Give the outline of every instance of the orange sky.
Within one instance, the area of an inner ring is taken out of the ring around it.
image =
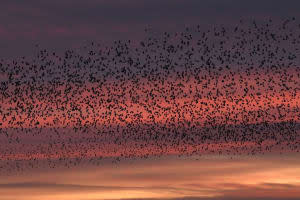
[[[72,127],[78,123],[77,118],[80,118],[81,124],[109,125],[116,124],[125,125],[130,122],[147,123],[166,123],[171,119],[175,122],[188,120],[188,121],[204,123],[210,121],[207,116],[214,119],[215,123],[238,124],[242,122],[253,123],[257,123],[265,121],[272,122],[278,122],[292,120],[299,121],[299,116],[295,113],[299,112],[299,103],[300,95],[297,88],[299,81],[296,76],[290,78],[286,85],[292,89],[288,90],[282,90],[283,86],[278,86],[280,75],[270,72],[267,74],[253,74],[249,76],[245,73],[230,75],[226,78],[224,83],[220,83],[221,77],[216,85],[216,79],[209,78],[209,82],[205,80],[202,84],[197,84],[197,80],[192,77],[188,79],[176,79],[171,77],[163,82],[160,80],[153,81],[143,80],[137,85],[131,81],[121,82],[108,82],[101,86],[89,83],[79,87],[70,84],[56,87],[51,87],[46,84],[40,87],[45,91],[50,91],[50,87],[54,91],[63,93],[68,86],[72,88],[68,95],[54,97],[52,92],[46,96],[38,96],[40,92],[25,94],[25,89],[21,95],[29,105],[22,105],[26,110],[30,105],[34,105],[31,116],[26,113],[22,113],[20,108],[18,108],[18,115],[14,109],[18,106],[12,101],[12,98],[6,98],[2,99],[2,113],[11,113],[4,118],[4,114],[0,120],[3,128],[21,127],[20,123],[25,127]],[[279,106],[282,113],[287,115],[280,119],[277,108]],[[140,97],[136,103],[129,95]],[[263,85],[257,86],[255,78],[258,78]],[[244,87],[249,89],[248,94],[244,96]],[[232,82],[236,84],[231,87],[223,87]],[[225,95],[226,90],[235,92],[229,95]],[[201,97],[196,97],[198,91],[203,92]],[[216,96],[216,88],[223,94]],[[81,117],[78,110],[72,110],[72,107],[77,107],[81,112]],[[257,117],[258,112],[261,112],[265,117]],[[172,94],[177,97],[174,99],[169,99]],[[270,112],[267,116],[263,113],[266,111]],[[225,122],[225,115],[230,116]],[[203,87],[207,82],[207,88],[203,89]],[[251,110],[254,114],[248,115]],[[151,98],[150,91],[152,95],[157,95]],[[266,81],[271,77],[272,81]],[[177,85],[182,83],[182,87]],[[28,85],[23,87],[28,89]],[[249,88],[254,85],[254,89]],[[270,86],[274,90],[269,90]],[[209,96],[208,92],[213,92]],[[34,124],[38,120],[38,125]],[[293,74],[292,70],[289,74]],[[215,95],[216,99],[212,99]],[[112,100],[108,103],[108,99]],[[174,88],[171,89],[172,84]],[[262,94],[257,95],[258,92]],[[34,123],[31,120],[34,119]]]
[[[88,135],[76,135],[72,128],[78,126],[77,119],[83,124],[100,129],[115,129],[118,125],[122,130],[127,124],[144,126],[151,125],[161,126],[173,124],[185,126],[189,123],[196,124],[198,128],[215,124],[238,125],[264,122],[273,123],[290,121],[299,122],[299,92],[297,88],[297,77],[290,78],[288,86],[292,88],[288,92],[274,83],[281,77],[270,73],[249,76],[242,73],[234,76],[236,85],[229,90],[236,90],[235,94],[225,95],[224,85],[232,83],[228,76],[223,84],[216,84],[216,79],[210,79],[206,89],[202,89],[205,82],[198,85],[193,77],[188,80],[171,77],[163,82],[159,80],[153,81],[141,80],[138,87],[130,81],[115,83],[108,82],[101,86],[89,84],[72,89],[70,94],[60,97],[40,96],[38,92],[30,94],[22,93],[22,98],[29,103],[25,108],[32,105],[34,116],[12,110],[18,105],[11,102],[12,98],[2,99],[1,112],[10,114],[0,116],[1,130],[10,132],[9,136],[14,140],[18,137],[22,143],[9,143],[8,137],[1,135],[0,182],[0,200],[42,200],[47,199],[68,200],[132,199],[139,198],[165,199],[189,197],[205,200],[230,199],[234,198],[241,199],[264,197],[271,199],[279,198],[283,199],[300,197],[299,155],[289,149],[279,149],[289,147],[292,143],[282,142],[280,147],[273,149],[272,153],[256,156],[241,155],[237,156],[243,148],[264,148],[277,142],[273,140],[267,140],[258,145],[253,142],[229,141],[219,141],[193,145],[185,143],[175,144],[171,142],[161,148],[158,144],[160,140],[154,141],[140,138],[140,141],[129,140],[119,145],[111,140],[117,133],[112,137],[102,136],[110,142],[93,141],[94,136],[99,138],[91,127]],[[98,167],[81,164],[66,169],[55,159],[94,158],[103,157]],[[138,157],[131,163],[129,159],[113,165],[108,159],[122,156]],[[259,87],[255,86],[256,77],[267,80],[271,75],[274,82],[262,81],[266,85]],[[243,97],[244,83],[256,87]],[[188,158],[181,155],[195,151],[201,153],[202,157],[193,156]],[[16,134],[14,129],[23,127],[27,134]],[[147,155],[163,157],[146,160],[139,158]],[[64,92],[67,86],[54,87],[54,91]],[[38,134],[34,127],[42,128],[44,134]],[[29,170],[33,160],[38,169]],[[129,96],[130,92],[135,97],[141,97],[137,102]],[[47,92],[51,87],[46,84],[41,87]],[[224,94],[219,96],[215,95],[217,88]],[[16,166],[22,166],[23,161],[25,168],[17,171]],[[67,148],[60,147],[63,140],[67,144]],[[197,91],[203,91],[203,96],[197,97]],[[218,151],[225,153],[228,149],[228,155],[218,155]],[[56,128],[60,132],[57,136],[52,128]],[[70,137],[76,143],[68,143]],[[82,113],[77,110],[70,110],[76,106]],[[287,153],[278,156],[278,151]],[[278,110],[285,116],[280,117]],[[210,90],[214,95],[207,95]],[[177,90],[171,88],[173,83]],[[214,154],[210,154],[210,150],[214,150]],[[48,167],[48,159],[52,160]],[[95,89],[99,94],[92,93]],[[268,87],[274,87],[272,92]],[[175,99],[169,99],[173,94]],[[56,167],[50,171],[49,167]],[[211,96],[217,97],[214,101]],[[66,102],[66,96],[70,98]]]
[[[84,124],[104,130],[108,127],[125,126],[129,123],[136,124],[153,124],[169,126],[173,123],[186,126],[188,122],[199,127],[210,126],[210,122],[217,124],[247,124],[258,123],[266,121],[270,123],[292,121],[299,122],[299,103],[300,95],[296,88],[297,77],[291,77],[287,85],[293,89],[281,91],[282,87],[277,85],[280,75],[274,72],[247,75],[244,71],[238,74],[232,75],[225,73],[221,76],[227,76],[224,83],[216,83],[216,79],[211,79],[200,84],[196,84],[197,80],[192,77],[180,79],[171,76],[169,79],[157,81],[142,79],[137,86],[132,81],[118,82],[107,81],[101,88],[94,84],[86,84],[77,88],[73,84],[70,94],[61,97],[59,96],[52,99],[53,93],[47,96],[40,96],[38,91],[31,96],[23,91],[22,96],[29,105],[23,105],[26,109],[33,104],[32,115],[10,110],[16,108],[16,103],[9,102],[12,98],[2,99],[2,111],[10,114],[4,120],[4,115],[0,116],[1,128],[13,132],[11,128],[30,128],[34,127],[53,128],[69,127],[58,137],[54,132],[41,135],[32,133],[26,134],[11,134],[11,138],[18,137],[23,143],[10,143],[6,142],[0,148],[2,152],[1,160],[20,159],[42,159],[49,158],[53,159],[67,157],[72,158],[81,156],[90,157],[107,157],[125,155],[145,156],[151,151],[151,155],[170,154],[178,154],[195,151],[206,153],[210,150],[215,150],[215,152],[228,150],[235,151],[232,147],[259,147],[252,142],[230,141],[226,142],[222,141],[213,142],[208,146],[208,150],[204,150],[208,144],[196,145],[181,144],[166,146],[161,150],[155,143],[151,144],[147,141],[133,142],[145,146],[137,148],[128,141],[125,149],[123,145],[118,145],[111,142],[107,144],[88,141],[98,134],[92,132],[85,136],[88,140],[73,144],[68,144],[68,149],[63,150],[59,145],[49,146],[49,141],[67,141],[68,137],[77,140],[82,139],[75,134],[72,128],[78,126],[78,118],[82,126]],[[206,95],[210,91],[215,93],[217,88],[223,93],[229,89],[222,86],[233,82],[237,84],[231,89],[237,91],[231,95]],[[274,78],[271,82],[265,81],[264,86],[257,87],[255,83],[257,78],[267,81],[270,77]],[[256,86],[253,90],[249,90],[248,94],[243,97],[245,84]],[[64,93],[67,85],[54,87],[53,91]],[[52,89],[48,84],[40,86],[46,91]],[[135,97],[139,95],[140,99],[136,102],[130,97],[130,93]],[[78,110],[73,111],[71,107],[76,107],[82,112],[81,117]],[[196,97],[198,91],[203,91],[202,97]],[[280,118],[278,111],[279,106],[284,117]],[[271,140],[266,142],[262,147],[268,143],[273,144],[277,141]],[[176,97],[170,100],[173,91]],[[206,82],[208,88],[202,89]],[[258,117],[258,113],[262,113],[263,117]],[[268,87],[274,87],[272,92]],[[24,147],[25,143],[32,144]],[[153,98],[149,95],[151,90]],[[215,100],[210,97],[217,96]],[[5,134],[2,139],[6,141]],[[111,103],[106,102],[111,98]],[[66,96],[70,98],[66,102]],[[89,147],[93,143],[95,147]],[[258,91],[262,95],[257,95]],[[265,114],[266,110],[270,114]],[[38,121],[39,125],[34,124]],[[84,149],[85,153],[81,154]],[[289,74],[293,74],[291,70]]]
[[[165,198],[198,197],[194,199],[209,198],[212,200],[220,198],[232,198],[243,199],[260,197],[267,197],[270,199],[278,199],[295,198],[300,197],[300,165],[299,154],[290,154],[284,154],[280,156],[276,154],[267,154],[263,156],[238,156],[231,158],[228,156],[219,156],[209,155],[201,157],[180,158],[171,156],[160,158],[150,158],[146,160],[129,160],[123,161],[117,164],[113,164],[109,161],[105,161],[98,167],[84,165],[70,169],[59,167],[51,170],[47,169],[26,170],[22,174],[18,173],[7,175],[1,173],[0,186],[0,193],[1,199],[6,200],[18,199],[23,200],[37,200],[46,199],[69,200],[132,199],[137,198],[142,199],[146,198],[161,199]]]

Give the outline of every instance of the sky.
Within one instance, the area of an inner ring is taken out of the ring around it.
[[[292,199],[296,199],[300,196],[299,166],[300,162],[296,154],[283,154],[279,156],[275,154],[269,154],[262,156],[237,156],[233,158],[226,156],[218,156],[212,155],[200,157],[180,157],[168,156],[161,158],[151,158],[143,160],[127,160],[118,164],[112,164],[108,161],[104,161],[100,166],[83,165],[75,168],[70,169],[61,167],[51,170],[47,169],[29,170],[21,174],[1,175],[0,188],[1,199],[5,200],[20,199],[28,199],[33,200],[46,199],[69,200],[124,199],[145,199],[208,200],[235,199],[251,200],[258,199],[265,200]]]
[[[250,1],[228,0],[200,0],[189,0],[185,1],[179,0],[167,0],[163,1],[157,0],[116,0],[112,1],[98,0],[62,0],[44,1],[30,0],[22,2],[14,0],[1,0],[0,29],[0,35],[1,39],[0,48],[1,56],[6,58],[22,56],[24,55],[29,56],[36,50],[35,45],[38,44],[43,47],[62,51],[69,48],[83,46],[86,42],[97,41],[104,43],[117,39],[128,38],[142,38],[145,27],[150,27],[156,30],[180,30],[184,27],[199,24],[204,27],[210,26],[214,24],[230,24],[235,23],[242,18],[245,19],[255,19],[259,20],[271,18],[274,19],[285,19],[286,17],[299,16],[298,8],[300,2],[296,0],[279,1],[281,0],[268,0],[262,1],[256,0]]]
[[[296,0],[253,0],[249,1],[233,0],[83,0],[22,1],[2,0],[0,4],[0,200],[138,200],[230,200],[279,200],[300,198],[300,129],[299,94],[300,74],[299,43],[300,33],[300,2]],[[201,40],[203,45],[185,46],[180,52],[165,51],[164,40],[168,48],[190,37],[193,33],[193,41]],[[215,33],[225,27],[229,36],[223,43]],[[256,37],[256,31],[261,35],[267,30],[276,35],[277,39]],[[160,46],[155,46],[155,37],[159,38]],[[260,29],[254,29],[253,19],[257,24]],[[243,34],[248,36],[247,40],[240,40]],[[171,33],[171,37],[166,39],[165,32]],[[223,58],[217,57],[218,52],[223,52]],[[262,54],[257,53],[259,48],[265,49]],[[249,44],[251,48],[241,48],[245,44]],[[249,26],[255,32],[247,33]],[[203,61],[202,55],[211,56]],[[199,69],[195,63],[203,63]],[[275,24],[268,27],[271,19]],[[207,34],[204,38],[201,31]]]

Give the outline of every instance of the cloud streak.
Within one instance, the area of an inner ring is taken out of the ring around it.
[[[150,191],[151,192],[162,192],[166,191],[175,194],[183,194],[183,196],[179,198],[159,198],[166,200],[225,200],[229,199],[244,200],[256,199],[269,200],[294,199],[295,195],[298,195],[300,186],[299,184],[262,183],[254,185],[240,184],[229,184],[231,183],[215,185],[212,190],[212,187],[207,185],[188,187],[173,187],[157,186],[135,187],[113,186],[86,185],[66,184],[47,183],[39,182],[23,182],[21,183],[0,184],[0,194],[4,191],[22,190],[26,194],[35,191],[36,194],[47,194],[71,193],[86,194],[94,192],[101,194],[101,192],[137,191],[144,192]],[[185,196],[185,194],[189,192],[196,193],[202,193],[202,196]],[[280,191],[284,191],[285,195],[292,194],[291,197],[286,196],[280,197]],[[140,198],[144,200],[155,200],[158,198]],[[123,199],[123,198],[119,200],[136,200],[129,198]],[[210,196],[214,193],[214,197],[202,197],[205,196]],[[274,196],[275,192],[277,197]]]
[[[57,168],[52,171],[46,170],[31,170],[22,175],[1,176],[0,185],[0,195],[7,198],[20,197],[19,194],[24,194],[23,198],[30,200],[34,199],[33,194],[41,199],[58,197],[56,198],[60,200],[83,200],[88,198],[88,200],[99,199],[150,199],[186,199],[190,198],[199,199],[222,200],[227,199],[246,200],[255,198],[271,200],[291,199],[299,197],[300,186],[298,173],[299,169],[299,161],[296,154],[279,157],[275,155],[268,154],[263,156],[253,157],[246,157],[242,156],[238,158],[205,156],[201,158],[179,158],[175,157],[153,158],[146,160],[139,160],[125,161],[115,165],[109,162],[97,167],[91,166],[82,166],[71,169]]]

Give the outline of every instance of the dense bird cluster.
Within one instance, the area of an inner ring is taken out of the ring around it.
[[[200,155],[205,153],[228,154],[253,154],[274,151],[299,151],[300,143],[299,107],[300,73],[299,51],[300,45],[300,27],[295,19],[291,18],[277,25],[270,20],[262,23],[251,21],[241,21],[237,26],[231,27],[216,26],[208,30],[202,30],[200,26],[188,28],[181,32],[156,34],[148,30],[143,41],[119,40],[107,47],[93,42],[80,50],[67,50],[62,56],[45,50],[40,50],[35,58],[22,58],[11,61],[0,60],[0,161],[2,170],[11,170],[37,167],[37,163],[42,160],[52,168],[61,163],[68,167],[78,165],[85,160],[97,164],[102,158],[111,157],[118,161],[123,158],[158,156],[171,154],[184,155]]]

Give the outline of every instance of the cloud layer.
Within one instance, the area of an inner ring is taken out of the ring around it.
[[[117,165],[108,162],[99,167],[87,166],[83,166],[71,169],[57,168],[51,171],[46,169],[28,171],[22,175],[1,176],[0,187],[0,193],[1,197],[9,199],[25,199],[30,200],[50,198],[55,198],[59,200],[63,200],[130,199],[159,199],[186,200],[190,199],[195,200],[219,200],[223,199],[248,200],[253,199],[270,200],[295,199],[300,196],[299,167],[299,161],[296,154],[284,155],[280,156],[269,154],[268,155],[253,157],[247,157],[243,156],[230,159],[230,157],[206,156],[199,158],[178,158],[170,156],[159,159],[155,158],[144,160],[135,160],[122,162]]]
[[[180,29],[187,25],[200,24],[204,26],[210,26],[217,21],[224,24],[230,24],[242,18],[270,18],[279,19],[292,16],[299,16],[298,7],[300,6],[299,1],[293,0],[286,2],[277,0],[275,1],[268,0],[263,2],[258,0],[243,2],[236,0],[228,0],[224,1],[210,0],[200,1],[194,0],[182,1],[178,0],[154,1],[127,0],[123,1],[92,1],[94,0],[83,1],[55,0],[43,3],[33,0],[26,1],[26,3],[8,0],[1,1],[0,16],[1,56],[8,58],[26,55],[32,55],[35,51],[34,45],[37,44],[58,50],[62,50],[77,46],[81,46],[87,41],[93,40],[104,42],[122,38],[136,38],[141,37],[145,27],[150,26],[157,29],[176,30]]]

